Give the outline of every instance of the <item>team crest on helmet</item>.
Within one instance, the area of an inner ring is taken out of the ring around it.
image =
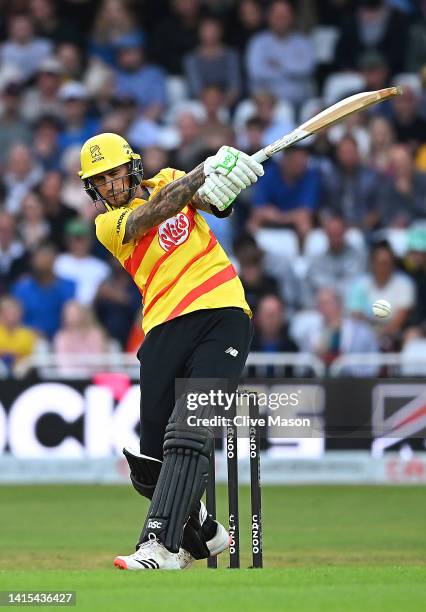
[[[183,212],[179,212],[176,216],[172,217],[161,223],[158,229],[158,236],[161,247],[167,252],[171,250],[175,246],[179,245],[186,241],[190,232],[190,222],[187,216]]]
[[[92,145],[90,148],[90,154],[92,159],[92,163],[97,162],[103,159],[104,159],[100,150],[100,146],[98,145]]]

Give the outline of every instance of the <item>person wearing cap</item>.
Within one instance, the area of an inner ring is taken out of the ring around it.
[[[115,91],[118,96],[127,96],[136,100],[140,110],[146,118],[155,120],[161,116],[166,104],[166,96],[165,73],[161,68],[147,63],[144,48],[144,38],[139,34],[134,33],[121,36],[116,42],[117,58],[117,66],[115,72]]]
[[[87,116],[88,106],[88,94],[85,86],[80,81],[68,81],[62,85],[59,91],[59,98],[62,103],[62,115],[65,125],[59,137],[59,147],[62,152],[68,147],[75,145],[82,145],[84,141],[97,133],[100,123],[96,120]]]
[[[22,113],[26,120],[32,122],[37,121],[41,116],[47,114],[61,119],[62,113],[62,106],[58,95],[61,84],[62,74],[62,64],[54,57],[50,57],[43,60],[38,68],[35,86],[30,88],[24,96]]]
[[[96,236],[134,280],[142,295],[144,339],[137,355],[141,363],[141,434],[139,448],[122,450],[130,466],[132,483],[139,494],[152,501],[134,553],[115,557],[114,564],[117,568],[135,570],[184,569],[196,560],[215,556],[229,547],[229,535],[225,527],[210,517],[201,501],[209,471],[214,439],[210,426],[187,423],[186,393],[175,393],[176,378],[187,378],[191,387],[202,379],[215,379],[213,392],[234,392],[248,354],[252,333],[251,311],[237,273],[200,210],[218,217],[229,217],[234,201],[241,191],[255,182],[264,172],[262,166],[246,154],[229,146],[223,146],[188,173],[172,168],[163,168],[151,178],[144,179],[141,156],[133,151],[128,142],[118,134],[103,133],[88,140],[81,149],[81,178],[86,191],[97,205],[103,205],[106,211],[95,218]],[[200,407],[207,422],[214,413],[214,407],[210,401],[208,406]]]
[[[109,275],[110,271],[108,265],[96,257],[91,254],[92,239],[93,235],[91,226],[82,219],[77,218],[67,222],[65,229],[65,234],[68,250],[64,253],[62,253],[56,258],[54,270],[57,275],[61,277],[75,282],[76,286],[76,298],[82,305],[91,305],[96,295],[99,286]]]

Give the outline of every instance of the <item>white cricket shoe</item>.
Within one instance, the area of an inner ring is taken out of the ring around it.
[[[120,569],[134,570],[157,569],[173,570],[177,569],[181,569],[178,559],[178,555],[167,550],[158,539],[154,536],[142,544],[136,552],[128,556],[117,556],[114,561],[114,566]]]
[[[216,556],[229,548],[229,534],[223,525],[216,521],[217,529],[215,536],[210,540],[206,542],[206,544],[210,552],[210,556]],[[197,560],[186,550],[181,547],[177,556],[180,567],[180,569],[187,569]]]

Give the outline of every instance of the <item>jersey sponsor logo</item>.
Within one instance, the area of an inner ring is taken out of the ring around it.
[[[182,211],[175,216],[168,219],[159,225],[158,232],[159,242],[161,246],[166,252],[170,251],[173,247],[181,244],[187,240],[190,232],[190,222],[187,216]]]
[[[161,521],[149,520],[148,525],[147,523],[147,528],[152,529],[159,529],[163,527],[163,522]]]
[[[120,227],[121,229],[122,222],[126,214],[128,214],[129,210],[125,210],[119,217],[117,221],[116,231],[117,235],[120,231]]]

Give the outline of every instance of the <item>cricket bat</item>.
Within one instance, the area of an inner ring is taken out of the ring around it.
[[[289,133],[283,136],[252,155],[253,159],[260,163],[262,163],[276,153],[291,146],[307,137],[344,119],[352,114],[365,109],[375,104],[401,94],[402,90],[398,87],[390,87],[375,91],[359,93],[346,98],[319,113]]]

